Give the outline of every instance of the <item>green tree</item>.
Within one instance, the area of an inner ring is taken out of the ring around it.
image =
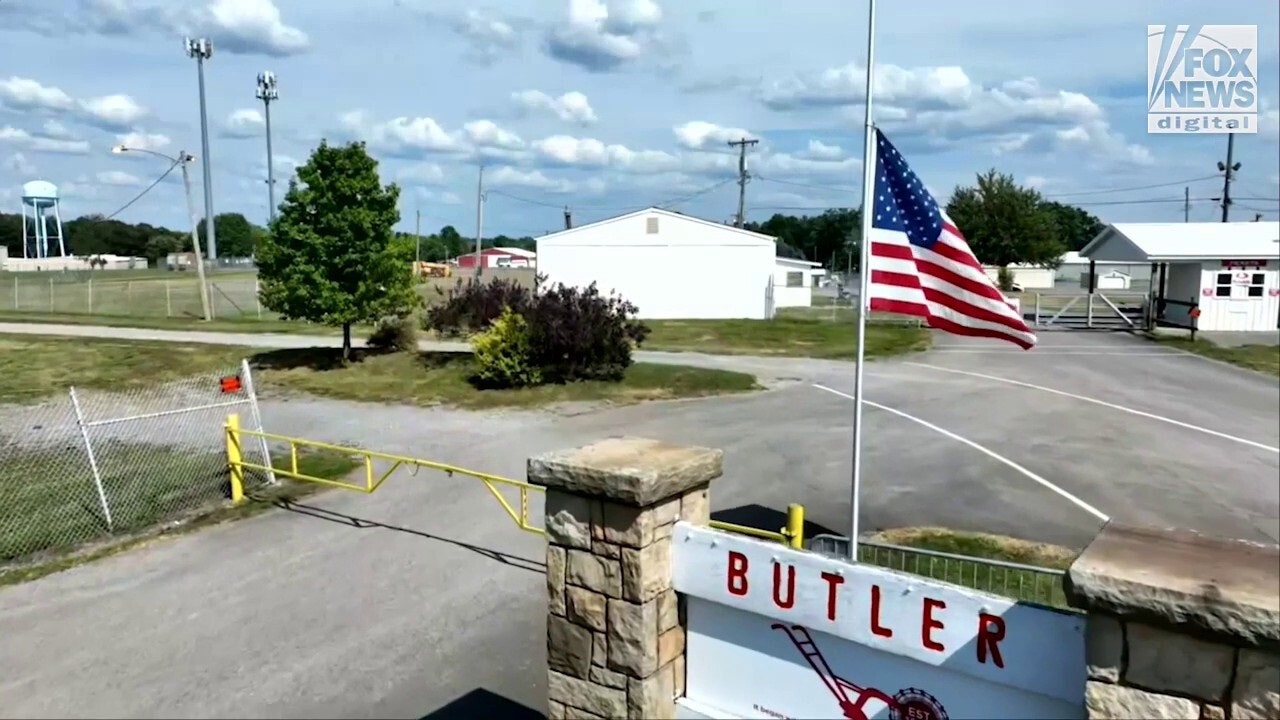
[[[408,267],[413,258],[411,245],[395,241],[394,225],[399,221],[398,185],[381,186],[376,159],[370,157],[363,142],[332,146],[323,140],[304,166],[300,167],[257,253],[262,304],[288,319],[303,319],[343,328],[343,362],[350,359],[352,324],[378,320],[382,316],[407,314],[420,302]]]
[[[1061,240],[1054,215],[1045,206],[1044,200],[1036,190],[1017,185],[1011,175],[1002,174],[993,169],[977,177],[975,187],[957,187],[947,205],[946,212],[965,237],[977,258],[985,264],[1001,267],[1020,263],[1056,267],[1066,248]]]
[[[260,231],[242,213],[221,213],[214,216],[214,226],[219,257],[249,257],[255,255],[255,242]],[[207,247],[207,226],[202,218],[198,225],[198,231],[201,241],[202,247]]]
[[[1102,231],[1104,224],[1096,217],[1081,208],[1053,201],[1045,201],[1044,208],[1053,215],[1057,226],[1059,239],[1068,250],[1078,251]]]

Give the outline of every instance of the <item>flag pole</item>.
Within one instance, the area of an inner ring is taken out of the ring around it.
[[[876,138],[873,120],[873,84],[875,21],[875,0],[868,0],[867,58],[866,63],[863,173],[860,235],[859,292],[857,322],[851,476],[851,498],[849,552],[850,559],[856,562],[860,529],[860,503],[863,415],[863,387],[866,323],[870,307],[869,293],[870,279],[869,258],[870,236],[874,206],[874,193]]]

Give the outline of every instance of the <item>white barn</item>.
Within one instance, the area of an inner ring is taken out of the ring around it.
[[[1234,223],[1122,223],[1109,225],[1079,252],[1082,256],[1097,262],[1142,263],[1153,268],[1153,288],[1160,319],[1170,325],[1191,326],[1203,331],[1273,331],[1280,327],[1280,222],[1242,222]]]
[[[645,319],[766,319],[773,316],[772,283],[775,270],[776,245],[773,237],[656,208],[647,209],[546,235],[537,239],[538,270],[548,284],[584,287],[595,281],[602,292],[614,291],[638,307],[638,317]]]

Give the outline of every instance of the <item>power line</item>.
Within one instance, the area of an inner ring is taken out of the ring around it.
[[[848,186],[824,186],[792,181],[787,181],[764,177],[756,174],[755,178],[766,182],[784,185],[835,192],[854,192],[858,189]]]
[[[735,182],[736,178],[727,178],[695,192],[684,196],[680,196],[656,204],[655,207],[664,208],[684,203],[713,191],[730,183]]]
[[[559,203],[555,204],[526,198],[514,195],[501,190],[489,188],[488,193],[495,194],[511,199],[529,204],[560,209],[564,207],[564,203]]]
[[[134,204],[154,188],[162,181],[178,166],[179,162],[174,162],[166,171],[137,195],[117,210],[103,218],[104,221],[113,219]]]
[[[1101,190],[1064,193],[1057,193],[1050,195],[1045,195],[1046,199],[1092,195],[1170,187],[1195,182],[1199,182],[1219,178],[1220,174],[1216,174],[1206,176],[1149,185],[1107,189]]]

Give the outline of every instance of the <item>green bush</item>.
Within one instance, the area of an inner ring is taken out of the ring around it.
[[[998,271],[997,276],[997,284],[1000,290],[1004,292],[1012,292],[1015,280],[1014,273],[1006,266],[1001,266]]]
[[[417,329],[412,317],[406,316],[388,315],[378,319],[367,341],[369,347],[381,350],[392,350],[402,352],[416,352],[418,348]]]
[[[445,336],[465,335],[470,332],[488,332],[500,317],[508,315],[521,318],[524,333],[522,367],[538,369],[536,383],[564,383],[585,380],[619,381],[632,362],[631,353],[648,336],[649,328],[635,318],[638,308],[617,295],[601,293],[594,283],[586,288],[569,287],[559,284],[532,289],[513,283],[498,281],[486,283],[460,281],[445,297],[445,301],[425,313],[423,327]],[[498,383],[504,374],[498,373],[485,383]]]
[[[475,336],[472,343],[477,370],[475,380],[481,387],[500,388],[527,387],[542,384],[543,372],[535,363],[530,328],[525,317],[508,307],[489,325],[489,329]]]

